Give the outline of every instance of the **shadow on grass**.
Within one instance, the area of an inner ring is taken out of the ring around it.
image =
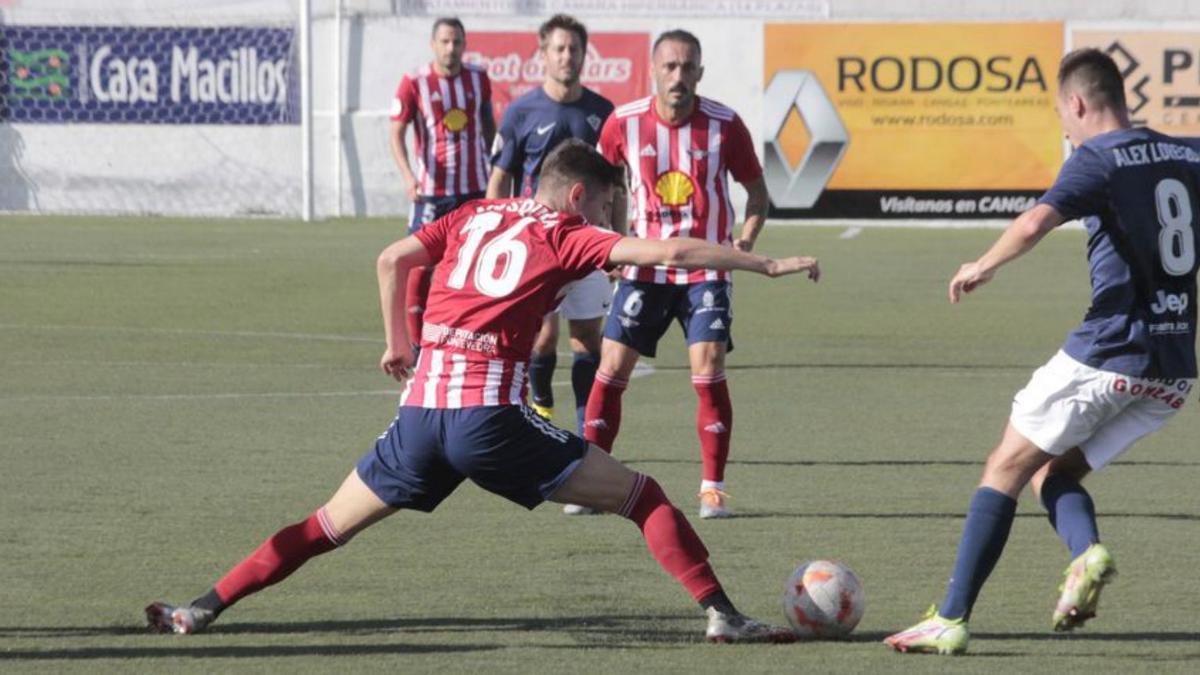
[[[120,659],[139,658],[250,658],[306,656],[406,655],[487,651],[502,649],[500,645],[432,645],[376,644],[353,645],[339,644],[312,644],[305,645],[233,646],[229,645],[141,647],[88,647],[64,649],[0,651],[0,661],[24,661]]]
[[[202,644],[210,637],[242,635],[292,635],[335,634],[345,637],[416,634],[556,633],[565,634],[578,641],[578,645],[556,645],[562,648],[633,648],[641,646],[697,643],[701,641],[702,615],[690,613],[662,615],[607,615],[537,618],[528,617],[488,618],[439,617],[258,623],[230,623],[214,625],[207,635],[189,638],[189,646],[180,646],[176,636],[153,636],[144,627],[122,626],[22,626],[0,627],[0,638],[48,638],[65,639],[93,637],[146,635],[149,640],[161,638],[163,647],[88,647],[61,649],[0,651],[0,660],[73,660],[160,657],[196,657],[251,658],[277,656],[451,653],[503,649],[504,645],[470,644],[435,645],[391,644],[250,645]],[[694,628],[683,630],[661,625],[688,620]]]
[[[230,634],[290,634],[324,632],[359,633],[399,632],[408,633],[549,632],[564,633],[599,641],[619,640],[641,642],[660,642],[693,641],[698,637],[703,618],[699,613],[659,615],[600,615],[556,617],[471,618],[459,617],[420,617],[392,619],[273,623],[235,623],[214,626],[213,633]],[[662,622],[692,621],[697,628],[686,631],[662,628]]]

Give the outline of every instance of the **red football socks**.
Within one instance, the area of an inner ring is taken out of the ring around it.
[[[705,481],[723,482],[725,466],[728,458],[733,420],[732,406],[724,372],[713,375],[693,375],[692,381],[699,400],[697,412],[696,425],[701,444],[702,464],[702,477]]]
[[[230,606],[244,597],[283,580],[311,558],[330,551],[344,543],[340,534],[332,527],[323,507],[303,521],[284,528],[270,537],[249,556],[237,565],[215,584],[214,590],[225,607]]]
[[[633,521],[641,530],[651,552],[662,568],[683,585],[695,600],[699,601],[723,589],[708,561],[708,551],[685,517],[668,499],[654,478],[638,473],[635,484],[619,514]]]
[[[586,440],[611,453],[614,442],[620,427],[621,409],[621,399],[628,381],[608,374],[602,371],[597,371],[585,409],[584,426],[584,435]]]

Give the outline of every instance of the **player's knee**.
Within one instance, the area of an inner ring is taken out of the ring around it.
[[[539,332],[534,341],[532,353],[538,355],[548,355],[553,353],[557,350],[558,335],[557,330],[548,330],[544,329]]]
[[[697,343],[690,351],[690,358],[693,375],[713,376],[723,374],[725,369],[725,356],[724,349],[717,347],[715,343]]]
[[[653,477],[646,474],[636,473],[631,487],[623,505],[615,513],[633,521],[641,526],[652,513],[663,507],[673,509],[674,507],[660,485]]]
[[[605,342],[602,347],[598,372],[602,373],[607,377],[627,381],[637,363],[638,353],[632,349],[619,344],[614,347],[613,343]]]
[[[599,354],[601,350],[602,334],[602,328],[597,320],[570,321],[570,335],[575,351],[586,351],[593,354]]]
[[[1008,451],[1002,446],[989,455],[984,469],[981,486],[992,488],[1015,498],[1031,480],[1044,463],[1042,458],[1033,456],[1029,453],[1017,453]]]

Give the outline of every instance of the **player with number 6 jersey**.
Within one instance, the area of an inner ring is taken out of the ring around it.
[[[703,74],[700,40],[685,30],[672,30],[659,35],[652,48],[652,70],[658,93],[616,108],[601,132],[599,148],[609,161],[626,167],[632,214],[630,233],[646,240],[697,239],[750,252],[765,222],[769,195],[748,129],[734,110],[695,93]],[[680,323],[686,340],[693,387],[697,396],[696,429],[701,449],[700,518],[723,518],[732,515],[726,503],[725,476],[733,429],[733,408],[724,370],[726,353],[732,349],[732,277],[724,270],[654,266],[628,266],[615,294],[605,330],[599,370],[588,399],[584,420],[586,438],[611,452],[620,429],[622,396],[639,357],[655,357],[658,342],[674,322]],[[747,190],[744,222],[739,237],[734,237],[735,218],[729,180],[730,175]],[[613,209],[622,216],[622,204]]]
[[[378,258],[377,271],[386,342],[381,369],[406,385],[397,416],[325,505],[302,521],[278,531],[192,603],[179,607],[157,601],[145,609],[150,627],[163,632],[190,633],[205,629],[222,611],[247,596],[282,580],[310,559],[347,543],[355,534],[401,509],[431,512],[466,479],[529,510],[546,500],[576,504],[619,515],[637,524],[654,559],[706,610],[706,639],[717,642],[791,642],[797,638],[790,630],[757,622],[737,612],[708,561],[708,550],[652,477],[632,471],[575,434],[557,428],[524,405],[525,369],[535,333],[564,286],[598,268],[624,264],[668,264],[688,268],[712,267],[753,271],[772,277],[804,272],[815,281],[820,274],[816,259],[802,257],[771,259],[702,242],[650,242],[630,239],[588,223],[606,221],[620,173],[589,145],[570,139],[550,155],[543,168],[536,199],[507,199],[472,202],[389,247]],[[416,366],[404,316],[403,280],[415,267],[434,265],[429,313]]]
[[[884,640],[901,652],[961,653],[967,649],[967,621],[983,585],[1001,555],[1012,524],[1020,492],[1028,482],[1048,512],[1050,521],[1072,557],[1050,623],[1055,631],[1072,631],[1096,615],[1100,591],[1116,572],[1112,556],[1099,538],[1093,500],[1080,481],[1090,472],[1105,467],[1138,440],[1162,427],[1184,404],[1195,383],[1197,249],[1200,245],[1200,152],[1188,142],[1130,124],[1122,75],[1110,56],[1091,48],[1066,54],[1060,66],[1057,108],[1066,134],[1075,148],[1053,185],[1033,208],[1020,216],[981,259],[962,265],[948,287],[952,303],[991,280],[997,269],[1033,248],[1043,236],[1063,222],[1081,218],[1087,230],[1092,302],[1081,324],[1069,334],[1063,346],[1015,397],[1005,435],[988,458],[980,484],[971,501],[954,568],[942,606],[930,610],[923,621]]]

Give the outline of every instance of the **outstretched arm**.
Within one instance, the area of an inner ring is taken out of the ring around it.
[[[388,246],[377,259],[377,274],[386,342],[386,349],[380,363],[381,370],[401,382],[410,375],[414,360],[412,346],[406,325],[405,284],[408,273],[412,268],[427,265],[431,260],[428,252],[422,243],[414,236],[408,236]]]
[[[820,268],[816,258],[801,256],[774,259],[695,239],[644,240],[626,237],[616,243],[609,254],[609,263],[613,265],[664,266],[698,269],[742,270],[754,272],[770,277],[776,277],[806,271],[812,281],[820,280]]]
[[[958,303],[964,293],[969,293],[991,280],[999,268],[1029,251],[1050,231],[1064,222],[1064,218],[1054,207],[1044,204],[1039,204],[1019,215],[985,254],[975,261],[963,264],[951,280],[949,286],[949,298],[952,303]]]

